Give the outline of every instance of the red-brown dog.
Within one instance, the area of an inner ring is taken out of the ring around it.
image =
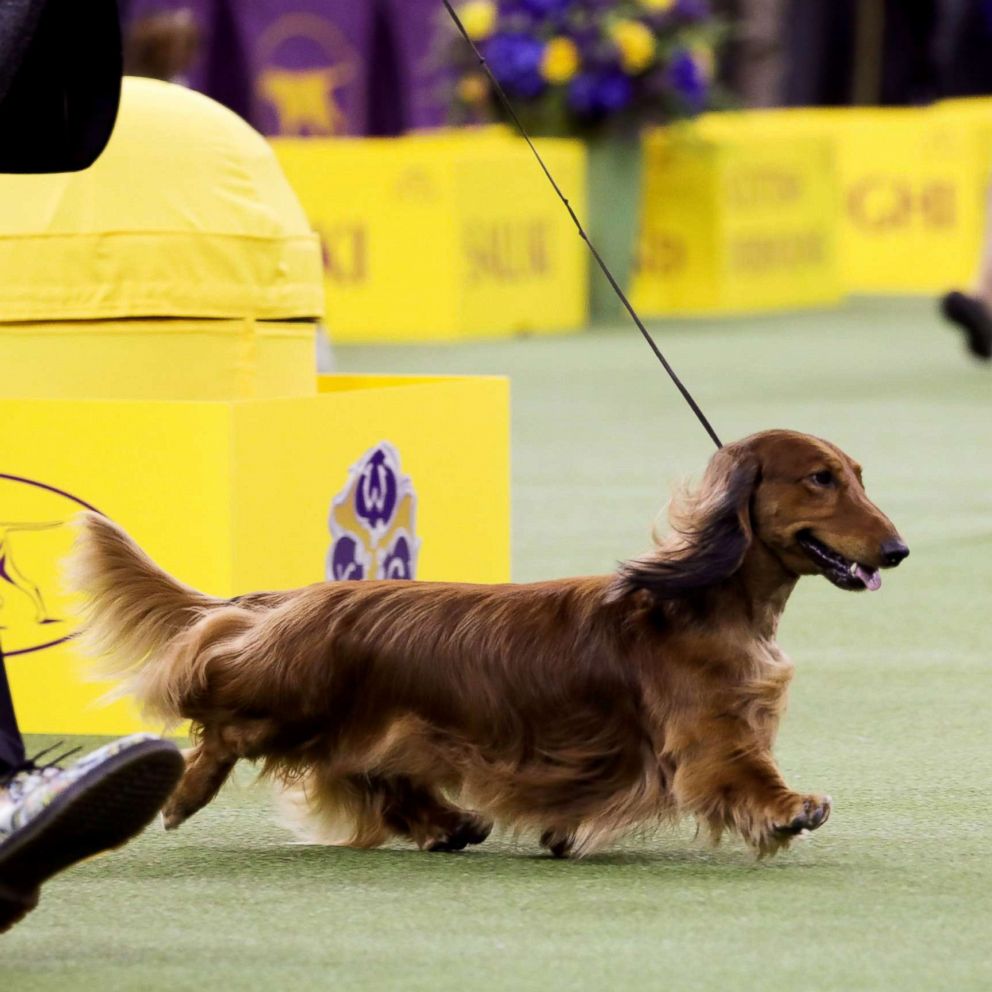
[[[230,601],[203,596],[162,573],[110,520],[87,514],[73,561],[76,587],[87,597],[85,635],[106,660],[103,672],[128,678],[126,686],[151,713],[172,722],[191,719],[198,744],[187,755],[186,775],[165,810],[166,826],[173,829],[211,800],[239,758],[262,759],[266,772],[294,788],[300,806],[325,840],[334,832],[356,846],[374,846],[399,836],[430,850],[453,850],[484,841],[494,822],[539,830],[543,845],[557,856],[586,854],[632,826],[691,813],[716,836],[730,828],[761,853],[773,852],[801,830],[820,827],[830,814],[830,798],[790,791],[775,764],[771,749],[794,667],[774,641],[779,619],[798,577],[819,573],[844,590],[878,589],[880,568],[895,566],[909,553],[892,524],[864,493],[859,465],[832,444],[794,432],[768,431],[727,446],[714,455],[699,491],[676,502],[672,534],[646,557],[623,564],[614,575],[521,585],[486,586],[397,581],[327,582],[294,591],[256,594]]]

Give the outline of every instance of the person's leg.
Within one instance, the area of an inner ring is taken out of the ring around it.
[[[965,335],[968,349],[976,357],[983,360],[992,360],[992,184],[990,184],[986,207],[982,255],[974,284],[970,292],[952,291],[941,299],[941,309],[945,318],[958,325]]]
[[[747,107],[774,107],[782,104],[786,63],[784,42],[788,0],[742,0],[739,4],[740,18],[737,46],[737,58],[733,74],[734,89]]]
[[[5,667],[2,646],[0,644],[0,777],[22,766],[25,760],[24,746],[17,723]]]

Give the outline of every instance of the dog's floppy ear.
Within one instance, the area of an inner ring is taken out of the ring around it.
[[[620,564],[613,592],[619,596],[643,589],[660,599],[678,598],[710,586],[732,575],[739,567],[752,540],[750,500],[760,476],[760,464],[757,458],[742,445],[730,445],[720,450],[711,460],[698,491],[675,498],[670,515],[672,533],[652,554]]]

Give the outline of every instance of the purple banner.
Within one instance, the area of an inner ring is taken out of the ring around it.
[[[442,7],[440,0],[121,0],[130,72],[173,79],[205,92],[234,109],[265,134],[308,136],[390,134],[437,126],[445,121],[431,56]]]
[[[380,0],[384,13],[382,33],[392,42],[397,68],[398,90],[403,102],[403,121],[400,130],[414,130],[437,127],[445,123],[446,113],[439,94],[441,75],[433,57],[438,33],[443,23],[444,9],[440,0]]]
[[[252,81],[251,122],[264,133],[307,136],[361,135],[369,132],[371,56],[374,46],[375,6],[372,0],[255,0],[238,6],[237,26]]]

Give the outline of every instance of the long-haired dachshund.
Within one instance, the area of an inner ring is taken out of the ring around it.
[[[292,792],[314,838],[371,847],[401,836],[428,850],[455,850],[484,841],[495,822],[539,831],[542,844],[557,856],[586,854],[633,826],[692,814],[717,838],[725,830],[737,831],[760,855],[776,851],[799,832],[822,826],[831,811],[829,797],[792,792],[777,769],[771,751],[794,667],[774,640],[780,616],[799,576],[819,574],[845,590],[878,589],[880,568],[895,566],[910,553],[890,521],[866,496],[858,463],[825,441],[793,432],[771,430],[729,445],[714,454],[698,491],[675,500],[671,534],[645,557],[624,563],[611,575],[520,585],[491,586],[401,581],[333,582],[224,600],[204,596],[164,574],[113,522],[86,514],[72,562],[75,587],[86,596],[84,632],[108,675],[127,676],[126,686],[152,714],[170,722],[191,719],[197,744],[187,755],[186,775],[164,811],[166,827],[176,828],[213,798],[239,758],[256,759]]]

